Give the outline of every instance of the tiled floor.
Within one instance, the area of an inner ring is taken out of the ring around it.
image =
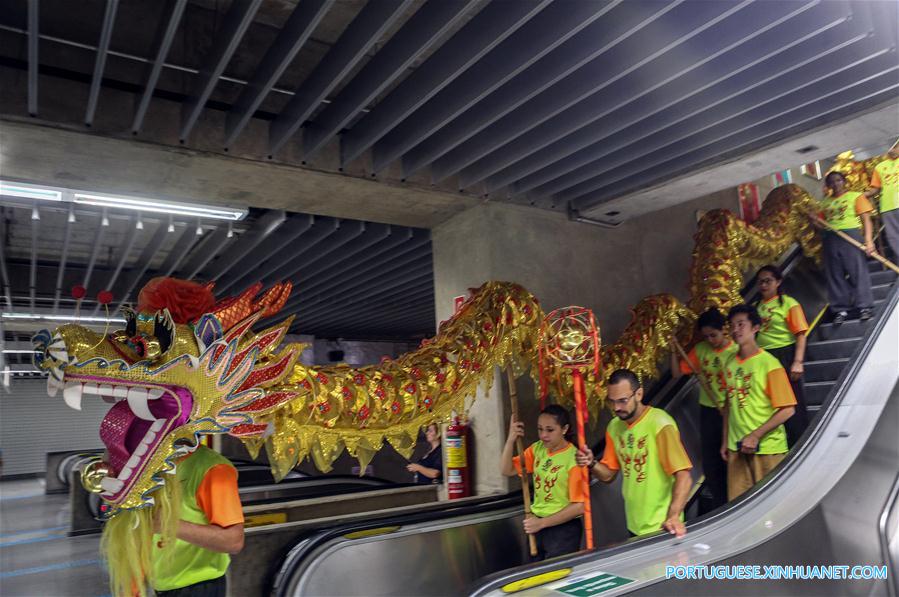
[[[66,533],[69,526],[69,507],[67,495],[44,495],[43,480],[33,479],[22,481],[9,481],[0,483],[0,593],[3,597],[22,596],[97,596],[110,594],[106,577],[101,565],[98,553],[99,535],[69,538]]]

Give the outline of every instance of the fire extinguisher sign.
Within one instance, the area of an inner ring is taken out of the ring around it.
[[[448,437],[446,440],[447,468],[463,468],[467,467],[467,461],[466,452],[464,444],[464,439],[461,437]]]

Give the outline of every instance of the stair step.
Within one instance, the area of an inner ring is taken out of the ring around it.
[[[826,323],[816,326],[812,333],[815,341],[821,341],[841,339],[849,339],[853,338],[860,339],[864,334],[867,328],[865,327],[867,322],[862,322],[857,319],[852,320],[848,320],[842,324],[836,326],[831,323]]]
[[[861,337],[850,337],[828,340],[812,341],[807,344],[806,359],[813,361],[851,357]]]
[[[804,379],[806,383],[819,382],[833,382],[838,378],[844,368],[849,362],[849,358],[835,358],[812,361],[806,361],[804,365]]]
[[[886,283],[882,284],[872,285],[872,290],[873,298],[876,300],[874,301],[886,299],[889,292],[892,287],[892,283]]]
[[[897,277],[896,273],[890,270],[883,270],[879,271],[871,272],[871,281],[872,285],[889,284],[894,283]]]
[[[808,382],[804,384],[804,391],[807,407],[820,406],[826,399],[835,385],[835,381],[822,381],[820,382]]]

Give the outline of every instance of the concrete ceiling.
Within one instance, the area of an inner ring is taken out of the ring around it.
[[[447,0],[234,0],[82,0],[5,0],[0,17],[0,115],[7,140],[0,156],[7,177],[59,184],[66,177],[98,190],[230,203],[429,227],[485,199],[590,215],[619,211],[619,220],[665,204],[642,201],[647,189],[754,154],[879,106],[895,105],[899,90],[896,44],[897,3],[876,1],[608,0],[520,0],[516,2]],[[47,163],[32,159],[36,142],[54,157]],[[23,133],[15,123],[42,124],[42,132]],[[618,209],[633,196],[635,209]],[[763,163],[769,172],[785,165]]]

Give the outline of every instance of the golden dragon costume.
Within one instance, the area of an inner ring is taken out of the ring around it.
[[[253,454],[264,446],[276,478],[282,478],[298,461],[310,456],[323,472],[345,448],[364,467],[386,440],[403,455],[411,454],[419,428],[435,420],[446,420],[454,409],[462,413],[481,385],[492,383],[494,368],[511,366],[519,375],[528,369],[536,377],[537,340],[544,314],[536,298],[515,283],[488,282],[480,287],[453,318],[441,324],[438,334],[415,351],[376,366],[353,368],[344,365],[312,367],[297,363],[302,344],[281,345],[292,319],[254,333],[253,324],[278,312],[292,290],[289,284],[277,284],[259,297],[260,284],[235,297],[215,304],[209,285],[157,279],[144,287],[136,310],[125,309],[126,328],[104,335],[74,324],[36,335],[37,365],[47,371],[50,395],[61,390],[66,403],[78,409],[84,395],[98,396],[112,405],[99,430],[108,453],[108,460],[95,462],[84,471],[85,486],[101,494],[114,520],[128,513],[132,519],[104,543],[108,558],[148,544],[155,510],[163,510],[163,528],[171,532],[172,500],[162,488],[180,457],[195,449],[202,435],[228,433],[243,440]],[[803,213],[813,208],[813,199],[795,184],[776,188],[766,200],[759,221],[750,227],[725,210],[710,211],[699,224],[690,276],[691,298],[686,306],[669,294],[649,296],[634,307],[632,320],[617,342],[603,348],[599,377],[586,379],[591,415],[598,413],[604,392],[602,382],[614,368],[628,367],[644,378],[655,376],[657,363],[668,351],[671,334],[690,340],[696,314],[713,305],[725,309],[741,301],[742,272],[775,258],[797,241],[809,256],[819,252],[819,239]],[[110,562],[116,592],[127,591],[146,568],[146,553],[132,562]],[[567,370],[547,370],[548,390],[561,402],[571,402],[570,379]]]

